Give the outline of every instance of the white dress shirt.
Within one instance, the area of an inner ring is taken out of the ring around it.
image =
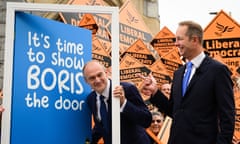
[[[204,52],[201,52],[200,54],[191,60],[192,64],[193,64],[190,77],[189,80],[188,84],[191,80],[191,79],[195,73],[197,68],[199,67],[206,55],[205,56]]]
[[[108,80],[107,85],[107,86],[104,90],[102,94],[100,94],[96,92],[97,95],[96,100],[97,98],[96,103],[97,109],[97,113],[99,120],[101,120],[100,107],[101,102],[100,97],[101,95],[104,96],[104,101],[106,105],[107,111],[108,109],[108,105],[107,101],[109,98],[109,94],[110,90],[109,92],[110,88],[110,80]]]

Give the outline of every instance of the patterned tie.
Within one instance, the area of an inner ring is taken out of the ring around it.
[[[109,125],[108,127],[109,122],[108,121],[108,117],[106,105],[104,101],[104,96],[101,95],[100,98],[101,103],[100,106],[100,112],[101,118],[103,125],[107,132],[109,131]]]
[[[187,70],[184,76],[182,84],[182,95],[184,96],[185,93],[187,88],[189,79],[190,77],[192,66],[193,64],[190,62],[189,61],[186,65],[186,68]]]

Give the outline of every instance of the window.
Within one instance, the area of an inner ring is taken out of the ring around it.
[[[158,18],[158,0],[144,0],[144,15],[148,17]]]

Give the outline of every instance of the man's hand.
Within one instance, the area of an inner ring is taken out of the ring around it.
[[[125,97],[125,93],[123,88],[120,84],[118,87],[117,85],[113,91],[114,96],[119,98],[120,100],[120,106],[121,104],[121,107],[124,102],[126,98]]]
[[[142,93],[147,96],[150,96],[156,94],[156,93],[158,89],[157,83],[155,79],[152,75],[151,72],[147,77],[143,77],[145,76],[139,74],[138,76],[144,80],[142,84],[140,89],[141,93]]]
[[[1,104],[0,106],[0,112],[3,112],[5,110],[3,106]]]

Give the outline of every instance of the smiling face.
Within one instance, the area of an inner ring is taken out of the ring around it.
[[[175,46],[178,47],[180,55],[187,59],[187,60],[191,60],[198,55],[204,50],[202,46],[203,38],[203,31],[200,25],[194,22],[190,21],[184,21],[180,23],[179,22],[179,26],[177,29],[176,33],[176,37]]]
[[[164,83],[166,84],[162,84],[161,87],[161,92],[166,96],[169,98],[171,89],[171,85],[168,83]]]
[[[192,53],[196,52],[195,51],[195,44],[193,38],[190,37],[186,35],[186,33],[188,29],[189,28],[185,25],[181,26],[179,26],[176,32],[176,40],[175,45],[178,47],[180,55],[188,59],[189,59],[190,56],[191,58]]]
[[[160,115],[153,115],[152,118],[152,122],[150,128],[152,132],[156,135],[158,135],[158,133],[159,133],[163,123],[163,117]]]
[[[96,61],[92,61],[88,63],[87,63],[84,68],[83,72],[85,80],[91,87],[93,90],[101,94],[107,86],[107,84],[108,78],[106,74],[105,69],[101,64]]]

